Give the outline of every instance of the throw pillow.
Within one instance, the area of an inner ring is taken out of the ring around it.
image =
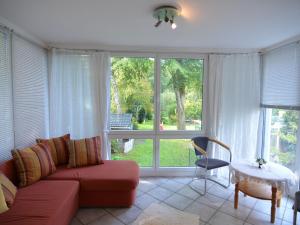
[[[9,208],[11,207],[13,203],[17,192],[17,188],[16,187],[4,174],[0,172],[0,188],[2,189],[6,203]]]
[[[4,194],[0,185],[0,214],[8,210],[8,209],[5,199]]]
[[[50,145],[40,143],[34,146],[22,149],[23,150],[13,150],[12,153],[14,161],[16,165],[17,171],[19,178],[19,182],[20,180],[19,186],[22,187],[27,186],[55,172],[56,168],[51,156],[50,151]]]
[[[99,136],[95,137],[77,140],[70,140],[69,145],[69,163],[68,167],[70,168],[75,167],[80,167],[89,165],[93,165],[102,164],[103,162],[101,158],[101,138]]]
[[[67,134],[60,137],[53,138],[49,139],[36,139],[37,143],[47,143],[50,147],[51,155],[54,162],[56,166],[59,165],[63,165],[68,163],[68,143],[70,140],[70,134]]]

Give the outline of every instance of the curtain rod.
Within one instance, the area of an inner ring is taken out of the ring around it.
[[[48,46],[48,50],[55,49],[60,50],[73,51],[92,52],[107,52],[124,54],[128,53],[131,54],[129,53],[139,54],[137,53],[144,54],[167,54],[171,53],[176,54],[197,54],[216,55],[232,55],[241,54],[245,55],[250,54],[261,54],[261,52],[235,52],[229,53],[223,52],[217,53],[219,52],[190,52],[170,51],[159,51],[143,50],[139,51],[133,50],[135,51],[125,50],[111,50],[105,49],[107,50],[101,49],[83,49],[69,48],[49,47]]]
[[[8,30],[11,34],[15,35],[20,38],[36,46],[47,50],[49,48],[45,46],[43,46],[33,41],[19,33],[15,31],[9,27],[1,23],[0,22],[0,27],[1,27]]]

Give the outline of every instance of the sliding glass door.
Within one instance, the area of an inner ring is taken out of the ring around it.
[[[202,116],[203,106],[204,71],[206,61],[204,56],[193,55],[130,55],[117,54],[111,58],[111,68],[112,72],[111,81],[111,90],[110,103],[111,107],[110,124],[111,159],[115,160],[126,159],[134,160],[148,171],[158,173],[165,169],[187,169],[193,166],[195,159],[194,152],[190,143],[190,138],[194,136],[200,135],[203,129]]]

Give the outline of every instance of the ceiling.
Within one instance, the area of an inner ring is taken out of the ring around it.
[[[147,0],[0,0],[0,16],[52,46],[79,48],[102,48],[106,46],[117,49],[121,49],[125,47],[134,49],[141,48],[172,48],[195,49],[261,49],[300,35],[300,0],[181,0],[177,1]],[[179,28],[173,31],[170,26],[163,23],[158,29],[154,27],[155,20],[152,16],[153,9],[158,6],[167,3],[179,4],[182,9],[182,17],[175,20]]]

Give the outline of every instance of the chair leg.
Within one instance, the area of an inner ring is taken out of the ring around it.
[[[204,196],[206,194],[207,190],[207,168],[205,172],[205,177],[204,190]]]
[[[294,209],[293,221],[293,225],[297,225],[297,210]]]
[[[192,189],[198,193],[203,196],[204,195],[207,193],[207,180],[209,180],[225,188],[228,188],[230,185],[230,171],[229,169],[228,178],[228,184],[224,184],[208,177],[207,174],[208,170],[206,168],[205,174],[199,177],[197,177],[197,165],[195,169],[195,173],[194,177],[190,183],[188,184],[191,188]],[[199,190],[192,186],[192,183],[192,182],[197,179],[197,180],[204,179],[204,191],[203,193],[199,191]]]
[[[207,175],[207,169],[204,176],[200,175],[198,178],[197,174],[197,170],[198,168],[196,165],[195,169],[194,178],[192,178],[191,182],[188,183],[190,184],[188,184],[192,190],[193,190],[202,196],[204,196],[206,193],[207,188],[206,187],[207,183],[206,185]],[[199,190],[192,185],[193,181],[197,180],[201,180],[199,179],[203,179],[205,180],[204,187],[204,192],[200,192]]]
[[[209,180],[216,183],[217,184],[218,184],[223,187],[226,188],[228,188],[230,185],[230,170],[228,169],[229,170],[228,175],[228,183],[226,184],[222,184],[224,183],[219,182],[214,179],[206,178]]]
[[[298,208],[297,203],[297,198],[295,198],[294,209],[293,221],[293,225],[297,225],[297,211],[298,213],[297,208]]]

